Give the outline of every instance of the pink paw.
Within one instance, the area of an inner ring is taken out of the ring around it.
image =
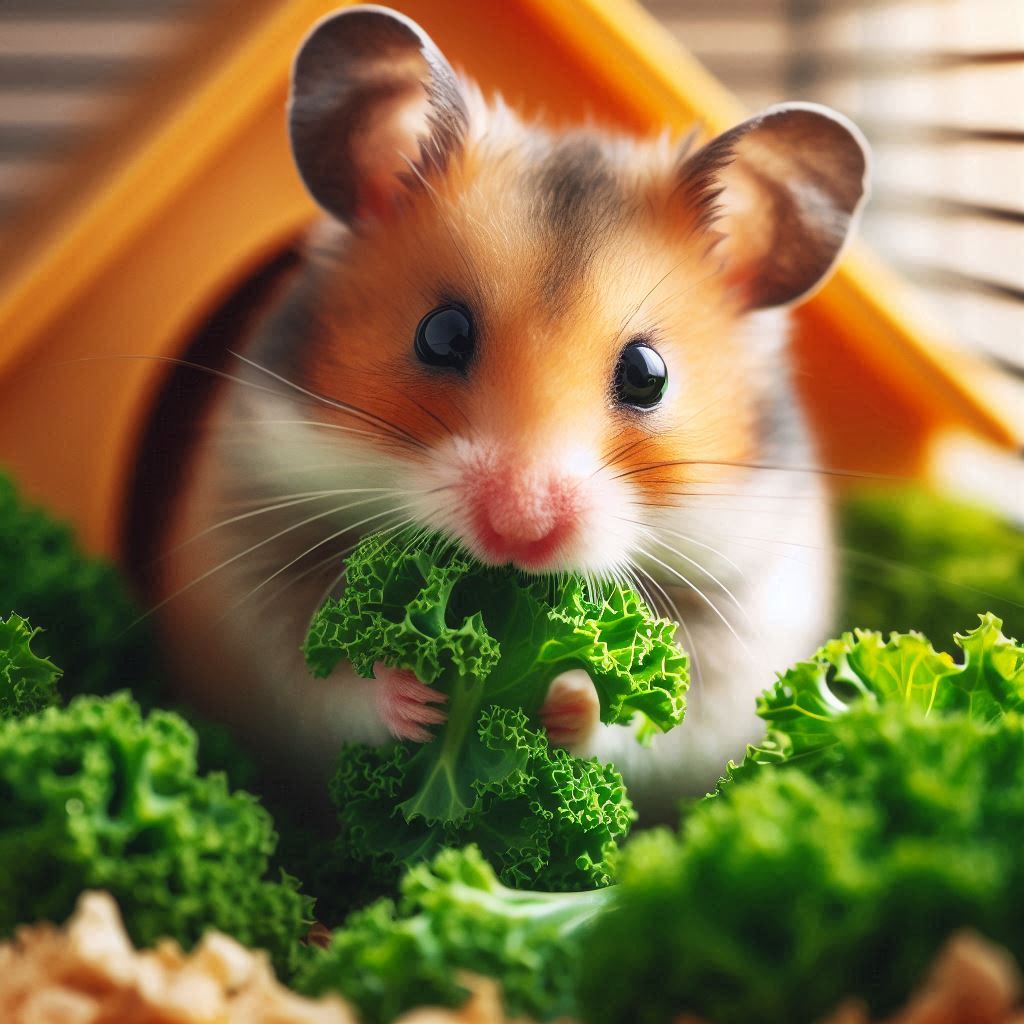
[[[446,695],[420,682],[411,671],[388,667],[382,662],[375,662],[373,669],[377,685],[375,689],[377,710],[391,734],[398,739],[425,742],[432,740],[434,735],[425,726],[442,724],[448,719],[445,711],[431,705],[448,701]]]
[[[572,749],[587,740],[599,723],[600,705],[597,693],[589,676],[584,670],[570,670],[556,677],[552,682],[540,713],[541,720],[552,744]]]

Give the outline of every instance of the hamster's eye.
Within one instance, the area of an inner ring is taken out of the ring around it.
[[[436,308],[423,317],[417,328],[414,346],[415,353],[420,360],[428,365],[454,368],[463,371],[471,356],[474,348],[473,325],[468,312],[460,306],[448,304]]]
[[[635,341],[626,346],[622,351],[615,369],[613,384],[615,398],[620,404],[642,409],[651,409],[660,402],[666,389],[668,377],[667,368],[664,361],[654,348],[641,341]]]

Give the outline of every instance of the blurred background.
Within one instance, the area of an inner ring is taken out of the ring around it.
[[[874,195],[862,229],[867,239],[913,282],[921,297],[962,343],[1013,375],[1024,374],[1024,1],[1010,0],[646,0],[647,9],[753,110],[783,99],[808,99],[830,104],[855,119],[871,140],[876,158]],[[100,140],[146,83],[166,72],[222,5],[222,0],[0,0],[0,231],[44,198],[62,168]]]
[[[650,0],[647,6],[753,109],[786,98],[822,101],[850,115],[866,132],[875,153],[874,192],[863,226],[864,236],[919,287],[922,295],[954,330],[956,337],[1018,375],[1024,370],[1024,3],[1014,0]]]

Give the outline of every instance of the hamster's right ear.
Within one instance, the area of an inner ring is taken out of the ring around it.
[[[443,170],[454,153],[461,148],[468,127],[467,107],[460,83],[448,62],[421,28],[403,15],[380,6],[359,6],[342,10],[320,20],[304,41],[294,63],[289,104],[289,131],[294,158],[306,187],[320,206],[336,217],[351,224],[368,216],[383,217],[394,207],[396,199],[410,187],[410,164],[424,176]]]

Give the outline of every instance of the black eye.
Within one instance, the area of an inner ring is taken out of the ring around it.
[[[621,404],[643,409],[651,409],[659,403],[665,392],[668,378],[666,365],[660,355],[650,345],[640,342],[630,343],[622,352],[615,369],[614,380],[615,399]]]
[[[456,305],[445,305],[436,308],[422,318],[417,328],[414,346],[417,357],[427,365],[464,369],[473,352],[474,342],[472,321],[467,311]]]

